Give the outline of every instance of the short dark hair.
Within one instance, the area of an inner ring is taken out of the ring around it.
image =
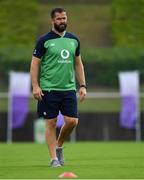
[[[51,10],[51,18],[54,18],[55,16],[56,11],[57,12],[60,13],[65,12],[67,11],[63,8],[61,7],[57,7]]]

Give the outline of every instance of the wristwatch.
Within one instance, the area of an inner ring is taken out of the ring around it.
[[[87,89],[87,86],[83,84],[79,86],[81,87],[79,88],[83,87]]]

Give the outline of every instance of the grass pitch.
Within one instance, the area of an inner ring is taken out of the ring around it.
[[[133,179],[144,178],[144,143],[128,142],[82,142],[77,143],[66,143],[64,148],[66,163],[65,167],[53,168],[48,167],[49,163],[49,157],[46,145],[44,144],[37,144],[31,143],[23,144],[19,143],[9,144],[0,144],[0,179],[9,178],[15,178],[19,179],[23,178],[36,179],[57,179],[60,174],[64,172],[71,172],[75,173],[78,177],[80,179],[86,178],[91,179],[108,179],[106,178],[113,179]]]

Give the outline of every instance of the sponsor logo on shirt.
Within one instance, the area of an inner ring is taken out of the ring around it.
[[[71,61],[69,60],[58,60],[58,63],[71,63]]]
[[[51,43],[50,46],[53,47],[55,46],[55,43]]]
[[[70,52],[68,50],[64,49],[60,51],[62,52],[60,54],[62,58],[62,60],[58,60],[58,63],[71,63],[70,59],[69,61],[68,59],[70,55]]]
[[[70,58],[69,57],[70,54],[68,50],[64,49],[61,51],[61,57],[64,59]]]

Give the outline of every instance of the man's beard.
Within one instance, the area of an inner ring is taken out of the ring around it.
[[[59,32],[64,32],[66,30],[67,24],[64,23],[59,25],[55,24],[54,23],[54,28]]]

